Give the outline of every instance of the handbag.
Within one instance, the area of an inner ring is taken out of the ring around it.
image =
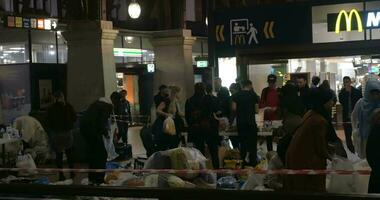
[[[176,130],[175,123],[172,117],[168,117],[164,120],[163,125],[163,131],[164,133],[172,136],[176,135]]]

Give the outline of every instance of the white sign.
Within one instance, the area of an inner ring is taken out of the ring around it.
[[[155,64],[149,64],[148,63],[147,68],[148,73],[154,73],[155,71]]]
[[[369,28],[374,27],[378,27],[380,22],[380,12],[368,12],[367,19],[367,27]]]

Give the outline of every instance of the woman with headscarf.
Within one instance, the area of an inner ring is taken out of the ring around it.
[[[327,147],[328,136],[333,128],[331,121],[331,110],[334,104],[334,97],[331,92],[325,91],[327,90],[318,89],[314,96],[315,100],[312,110],[306,113],[304,117],[301,125],[296,131],[289,146],[286,156],[286,168],[295,170],[306,169],[322,170],[326,169],[326,159],[329,158]],[[288,175],[285,180],[285,189],[291,191],[314,192],[325,192],[326,190],[325,175],[315,175],[311,176],[307,175]]]
[[[374,109],[380,108],[380,81],[374,79],[370,79],[366,84],[365,92],[364,97],[357,102],[353,111],[352,116],[352,120],[353,128],[356,129],[353,133],[354,143],[356,149],[359,157],[363,159],[366,158],[366,146],[368,138],[370,131],[370,118],[373,113]]]

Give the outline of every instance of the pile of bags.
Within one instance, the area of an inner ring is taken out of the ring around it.
[[[203,156],[201,152],[194,148],[188,148],[183,147],[165,151],[157,152],[150,157],[145,164],[144,169],[164,169],[187,170],[198,170],[207,169],[206,166],[207,159]],[[156,187],[165,188],[169,187],[174,188],[192,188],[196,187],[205,188],[216,188],[216,174],[208,173],[189,172],[187,173],[163,174],[149,174],[145,175],[144,180],[146,187]]]

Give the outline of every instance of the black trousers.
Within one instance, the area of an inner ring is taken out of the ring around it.
[[[368,192],[369,193],[380,193],[380,171],[376,170],[377,169],[372,169],[370,177]]]
[[[88,142],[89,148],[88,157],[88,161],[89,169],[104,169],[106,168],[107,156],[107,152],[105,148],[103,140],[100,136],[96,138],[91,138]],[[104,183],[105,172],[92,172],[90,173],[89,174],[89,181],[92,183],[96,184],[100,184]]]
[[[249,158],[248,156],[249,162],[245,164],[247,164],[251,166],[256,166],[257,164],[257,128],[255,125],[241,124],[242,125],[238,125],[238,132],[239,138],[240,148],[239,148],[241,156],[241,157],[244,161],[248,152],[249,154]]]
[[[218,169],[220,168],[219,157],[219,147],[220,141],[217,128],[213,128],[215,129],[201,130],[200,134],[196,134],[198,135],[194,138],[194,142],[195,148],[196,148],[203,154],[205,155],[206,151],[206,144],[209,151],[214,169]]]
[[[66,149],[65,152],[64,152],[60,152],[56,151],[56,164],[58,169],[62,169],[63,167],[63,157],[64,153],[66,154],[68,164],[70,169],[74,168],[74,163],[72,150],[70,149]],[[59,172],[59,180],[63,180],[65,179],[64,174],[63,172]],[[71,178],[74,178],[74,174],[72,171],[70,174]]]
[[[127,122],[118,122],[117,124],[119,135],[121,136],[123,143],[127,144],[128,142],[128,127],[129,129]]]
[[[345,135],[346,144],[349,150],[354,153],[355,151],[355,150],[352,139],[352,132],[353,130],[351,122],[350,124],[351,120],[348,118],[344,118],[343,120],[344,124],[343,124]]]

